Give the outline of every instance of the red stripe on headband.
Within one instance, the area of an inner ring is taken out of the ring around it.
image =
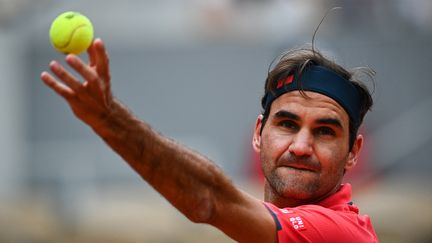
[[[288,76],[285,80],[280,79],[282,80],[278,80],[277,87],[277,89],[281,88],[283,85],[287,85],[293,82],[294,78],[294,75],[292,75]]]

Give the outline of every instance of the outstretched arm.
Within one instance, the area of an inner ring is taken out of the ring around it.
[[[50,69],[61,82],[47,72],[41,73],[41,79],[59,95],[65,99],[76,116],[91,127],[95,132],[153,187],[193,222],[206,223],[216,226],[232,238],[241,242],[276,242],[276,227],[271,215],[260,201],[237,189],[218,167],[207,158],[157,133],[146,123],[140,120],[116,99],[112,95],[110,85],[109,59],[103,43],[100,39],[96,39],[88,51],[90,63],[86,64],[75,55],[67,55],[66,62],[81,75],[84,81],[82,82],[67,71],[58,63],[53,60],[50,64]]]

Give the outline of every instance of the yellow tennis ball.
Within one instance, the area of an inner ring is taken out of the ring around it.
[[[56,50],[62,53],[67,54],[71,53],[78,54],[84,51],[89,47],[92,42],[93,38],[93,26],[89,19],[85,16],[77,12],[68,11],[61,14],[55,18],[51,25],[49,33],[51,43]]]

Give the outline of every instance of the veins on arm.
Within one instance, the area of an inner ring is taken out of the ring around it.
[[[216,199],[215,195],[220,194],[220,191],[228,190],[235,191],[232,183],[223,173],[221,169],[213,163],[209,159],[169,138],[163,136],[156,132],[147,124],[140,120],[118,101],[114,101],[111,114],[104,117],[103,124],[93,128],[113,150],[117,152],[145,180],[193,222],[208,222],[213,216]]]
[[[260,201],[237,189],[231,181],[217,165],[204,156],[178,143],[172,139],[162,136],[156,132],[147,124],[136,117],[116,100],[113,105],[114,111],[103,121],[104,125],[93,128],[117,153],[121,155],[138,174],[160,193],[175,207],[193,222],[210,224],[218,228],[237,241],[246,242],[268,242],[261,240],[274,237],[274,222],[267,210]]]

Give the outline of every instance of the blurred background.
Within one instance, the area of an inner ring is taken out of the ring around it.
[[[147,121],[157,130],[210,157],[243,189],[262,199],[262,180],[257,169],[258,160],[250,145],[255,119],[261,111],[260,101],[267,72],[272,60],[285,50],[311,42],[314,30],[327,9],[337,6],[344,7],[328,16],[316,35],[316,47],[346,67],[370,66],[377,72],[376,81],[366,83],[374,91],[375,105],[372,112],[367,115],[362,131],[366,138],[366,146],[357,169],[346,176],[354,188],[354,202],[360,206],[361,213],[370,215],[381,242],[432,242],[432,162],[429,154],[432,150],[432,57],[432,0],[365,0],[361,1],[273,0],[181,0],[68,1],[64,0],[0,0],[0,150],[0,242],[232,242],[226,235],[208,226],[192,224],[153,190],[87,127],[74,118],[67,105],[40,81],[39,76],[52,59],[63,61],[64,56],[54,51],[49,42],[48,33],[51,21],[60,13],[70,10],[78,11],[92,19],[96,35],[105,41],[111,57],[112,82],[114,94],[141,118]]]

